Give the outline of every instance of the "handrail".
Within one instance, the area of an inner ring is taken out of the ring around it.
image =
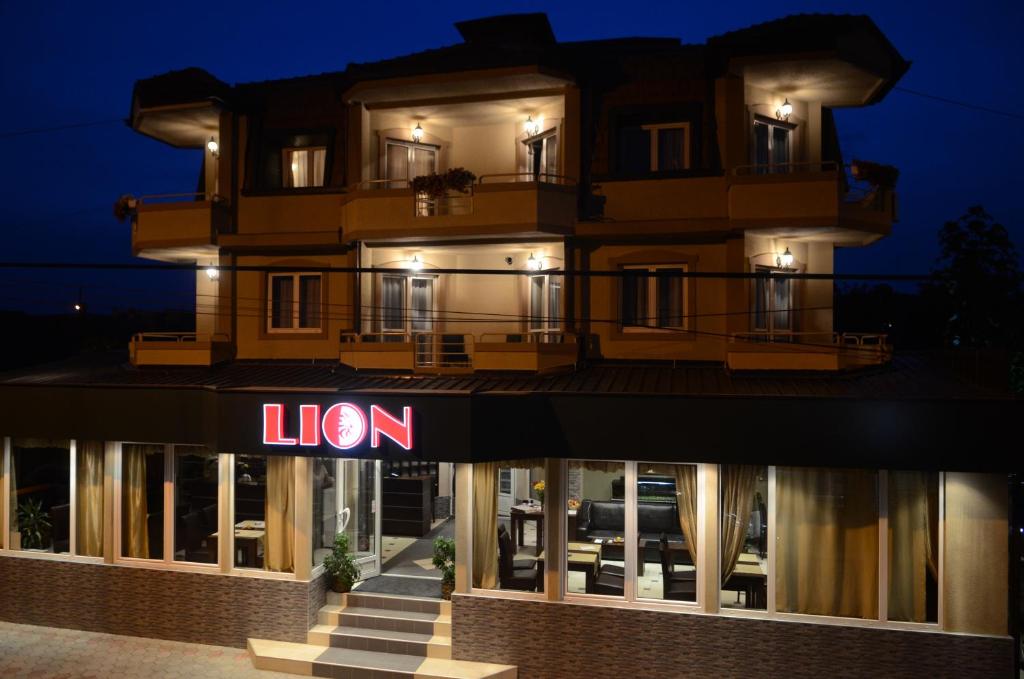
[[[515,172],[517,173],[493,173],[482,175],[478,178],[477,183],[484,184],[486,179],[492,179],[502,177],[526,177],[529,179],[523,180],[513,180],[514,182],[523,181],[529,181],[572,186],[576,185],[577,180],[568,176],[551,173]]]
[[[578,334],[559,331],[527,331],[523,332],[484,333],[479,336],[478,343],[529,344],[575,344],[579,342]]]
[[[784,174],[794,174],[800,172],[822,173],[829,172],[837,172],[841,169],[839,163],[835,161],[803,161],[777,164],[753,164],[734,166],[729,172],[734,176],[750,176]]]
[[[729,342],[753,342],[826,345],[839,347],[844,346],[858,347],[877,350],[883,354],[892,350],[888,342],[888,335],[883,333],[845,333],[823,331],[815,332],[773,331],[748,331],[729,334]],[[818,337],[818,341],[806,341]]]
[[[142,332],[133,334],[133,341],[139,343],[152,342],[156,343],[163,342],[168,343],[172,342],[177,343],[193,343],[203,341],[229,341],[228,335],[224,333],[200,334],[193,332]]]
[[[206,192],[191,192],[187,193],[148,194],[140,196],[136,199],[140,205],[148,201],[183,202],[187,199],[199,201],[208,200],[215,202],[219,201],[221,198],[219,194],[210,194]]]
[[[350,186],[350,190],[365,190],[377,188],[390,189],[409,189],[411,182],[406,179],[371,179],[369,180],[363,180]],[[402,184],[402,186],[388,186],[392,184]]]

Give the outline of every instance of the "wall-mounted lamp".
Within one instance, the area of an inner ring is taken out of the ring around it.
[[[541,126],[541,122],[532,120],[532,116],[528,115],[528,116],[525,122],[525,130],[528,135],[533,136],[539,134]]]
[[[207,143],[207,148],[214,157],[219,157],[219,144],[212,135]]]
[[[413,129],[411,133],[413,141],[418,142],[423,138],[424,131],[418,121],[416,125]]]
[[[776,265],[781,268],[789,268],[793,263],[794,257],[787,246],[784,252],[776,257]]]
[[[777,119],[782,120],[788,121],[789,118],[793,110],[793,106],[788,102],[788,98],[786,98],[781,106],[777,109],[776,114]]]
[[[527,265],[528,269],[533,271],[537,271],[541,270],[544,266],[544,258],[536,258],[532,252],[527,261]]]
[[[423,266],[423,262],[419,259],[418,255],[414,255],[412,259],[408,264],[408,269],[414,271],[418,271],[422,270]]]
[[[219,279],[219,269],[213,266],[205,268],[205,272],[209,280],[213,281]]]
[[[84,310],[84,305],[81,303],[74,303],[73,308],[76,312],[80,312]]]

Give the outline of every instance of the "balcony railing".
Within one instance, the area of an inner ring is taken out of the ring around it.
[[[870,333],[805,332],[777,331],[753,331],[730,334],[727,362],[730,368],[757,370],[773,369],[782,370],[838,370],[848,368],[883,364],[891,360],[892,350],[886,334]]]
[[[217,233],[223,231],[228,222],[228,214],[219,195],[192,192],[186,193],[151,194],[137,198],[132,226],[132,244],[135,255],[148,250],[173,250],[177,248],[190,248],[213,245]]]
[[[732,169],[731,174],[735,176],[751,176],[797,174],[809,173],[839,172],[840,166],[836,161],[806,161],[804,162],[793,162],[774,164],[754,164],[737,166]]]
[[[154,365],[197,365],[208,366],[229,359],[231,355],[231,345],[229,337],[223,333],[205,334],[198,334],[194,332],[151,332],[134,334],[130,344],[130,357],[132,364],[137,366]]]

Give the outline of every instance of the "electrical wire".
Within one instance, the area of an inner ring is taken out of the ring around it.
[[[0,132],[0,139],[10,138],[19,136],[48,133],[65,130],[91,127],[115,123],[125,123],[125,118],[111,118],[84,122],[71,123],[45,127],[24,129],[12,131]]]
[[[1007,117],[1020,120],[1024,120],[1024,115],[1017,113],[1007,111],[979,105],[963,101],[926,93],[900,86],[897,86],[892,89],[905,93],[935,101],[970,109]]]

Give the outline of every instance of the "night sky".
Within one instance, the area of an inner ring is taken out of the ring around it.
[[[313,7],[304,3],[249,3],[226,9],[214,3],[31,3],[0,1],[0,46],[2,69],[0,220],[5,235],[0,260],[131,262],[129,227],[114,220],[110,206],[119,195],[194,191],[202,151],[179,150],[135,133],[119,122],[41,134],[9,136],[10,131],[127,117],[133,81],[171,70],[198,65],[230,84],[341,70],[351,61],[369,61],[460,42],[453,21],[518,11],[547,11],[558,40],[645,36],[677,37],[698,44],[710,36],[788,14],[806,12],[867,13],[913,66],[899,86],[1024,116],[1024,91],[1020,86],[1024,63],[1024,2],[1014,0],[979,2],[865,2],[855,3],[735,2],[474,2],[335,2]],[[859,158],[897,165],[901,172],[899,191],[900,221],[889,238],[866,249],[841,251],[836,258],[839,272],[925,272],[936,255],[936,230],[978,202],[1009,228],[1019,250],[1024,249],[1024,120],[934,102],[895,90],[879,105],[836,113],[844,159]],[[45,312],[67,311],[81,289],[92,310],[134,306],[190,308],[191,283],[187,274],[162,272],[0,272],[0,306]]]

